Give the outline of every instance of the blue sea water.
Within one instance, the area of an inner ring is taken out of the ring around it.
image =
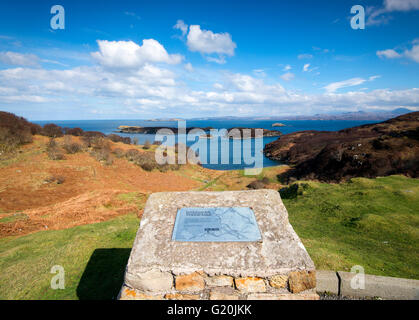
[[[264,145],[275,140],[279,137],[266,137],[257,142],[253,139],[234,141],[231,138],[226,144],[219,143],[217,156],[211,160],[211,151],[215,150],[210,148],[211,139],[200,139],[198,144],[196,140],[190,141],[186,140],[186,144],[195,149],[199,148],[199,155],[204,167],[217,170],[228,170],[249,168],[256,167],[267,167],[281,164],[267,158],[263,154],[263,149]],[[336,131],[347,128],[375,122],[376,121],[327,120],[308,120],[280,121],[287,126],[281,127],[272,127],[272,124],[279,121],[266,120],[186,120],[186,127],[212,127],[215,129],[226,129],[234,127],[261,128],[272,130],[278,130],[285,134],[306,130],[331,131]],[[54,123],[62,127],[79,127],[86,131],[99,131],[105,134],[115,133],[118,127],[122,125],[152,127],[177,127],[178,123],[175,121],[155,121],[133,120],[56,120],[54,121],[32,121],[41,125],[48,123]],[[140,134],[134,134],[116,133],[122,136],[137,137],[140,144],[144,144],[146,140],[152,142],[156,140],[156,135]],[[234,148],[233,144],[238,142],[242,143],[240,156],[241,161],[234,161]],[[249,156],[245,159],[244,154],[250,155],[255,159],[261,159],[261,161],[249,162]],[[228,155],[228,161],[221,161],[221,155],[227,151]],[[186,139],[181,134],[178,139]]]

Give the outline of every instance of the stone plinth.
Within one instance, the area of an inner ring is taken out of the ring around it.
[[[277,191],[271,190],[251,191],[201,192],[172,192],[151,194],[147,202],[126,269],[124,282],[119,299],[280,299],[319,299],[315,292],[316,283],[315,267],[303,244],[289,223],[287,211]],[[253,210],[263,241],[247,242],[181,242],[172,240],[172,233],[178,209],[187,207],[249,207]]]

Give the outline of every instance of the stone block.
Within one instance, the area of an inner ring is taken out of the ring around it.
[[[175,293],[165,294],[164,298],[170,300],[198,300],[200,299],[200,295],[198,294],[189,294]]]
[[[224,287],[222,286],[232,287],[233,285],[233,277],[224,275],[216,275],[214,276],[209,276],[205,279],[207,286],[217,286]]]
[[[290,273],[289,278],[289,288],[292,293],[298,293],[306,290],[311,289],[316,287],[316,275],[315,271],[308,271],[302,270],[304,271],[295,271]]]
[[[173,275],[169,272],[163,272],[156,269],[143,272],[138,272],[133,274],[126,272],[125,279],[125,283],[131,287],[136,289],[140,291],[151,292],[163,292],[167,291],[171,289],[173,285]]]
[[[260,278],[256,277],[246,277],[242,278],[237,278],[233,281],[235,281],[235,285],[238,290],[244,292],[265,292],[266,288],[264,280]]]
[[[180,275],[176,276],[175,281],[175,286],[176,290],[181,291],[183,291],[194,292],[203,290],[205,287],[205,283],[204,278],[201,273],[197,272],[192,273],[184,275]]]
[[[286,288],[288,284],[288,276],[286,275],[274,275],[269,279],[269,283],[271,287],[278,288]]]

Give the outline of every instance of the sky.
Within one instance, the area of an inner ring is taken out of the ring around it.
[[[34,1],[6,0],[0,2],[0,109],[34,120],[132,119],[213,117],[218,116],[278,116],[386,110],[402,107],[419,111],[419,0],[333,1],[280,1],[215,0],[173,1],[62,1]],[[350,13],[353,5],[361,5],[365,13],[365,28],[352,29],[351,20],[360,12]],[[64,20],[57,19],[55,10],[51,14],[51,8],[58,3],[64,10]],[[55,27],[64,21],[63,30]]]

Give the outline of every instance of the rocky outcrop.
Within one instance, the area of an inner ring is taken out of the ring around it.
[[[380,123],[364,125],[334,132],[316,131],[303,131],[284,135],[279,139],[265,146],[264,153],[268,158],[290,164],[293,168],[287,175],[299,179],[315,179],[328,182],[337,182],[355,177],[374,177],[395,174],[403,174],[413,177],[419,177],[419,112],[413,112]]]

